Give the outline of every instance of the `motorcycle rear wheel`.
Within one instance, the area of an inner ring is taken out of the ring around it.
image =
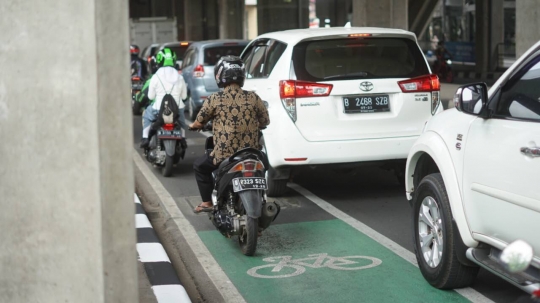
[[[256,218],[247,217],[246,224],[244,228],[244,232],[239,236],[239,243],[243,254],[247,256],[253,256],[255,253],[257,244],[258,232],[258,219]]]
[[[174,157],[172,156],[168,156],[167,154],[166,158],[165,163],[162,169],[162,175],[165,177],[170,177],[172,174],[174,162]]]

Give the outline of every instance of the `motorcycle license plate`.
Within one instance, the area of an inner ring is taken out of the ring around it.
[[[158,133],[158,138],[178,138],[182,138],[182,134],[181,130],[174,130],[170,131],[164,130],[159,130]]]
[[[265,178],[255,177],[250,178],[244,177],[240,177],[242,178],[235,178],[232,180],[234,193],[235,192],[237,192],[247,190],[257,190],[262,189],[266,190],[267,188],[266,180]]]

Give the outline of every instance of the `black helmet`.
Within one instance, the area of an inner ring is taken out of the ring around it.
[[[243,87],[245,76],[245,66],[241,58],[236,56],[222,56],[219,60],[214,69],[214,74],[218,87],[222,88],[231,83],[236,83]]]

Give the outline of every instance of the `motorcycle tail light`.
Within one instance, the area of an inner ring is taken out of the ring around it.
[[[244,166],[243,167],[243,163],[238,163],[229,170],[229,173],[242,171]]]
[[[246,171],[248,172],[243,172],[243,176],[246,177],[252,177],[254,176],[254,172],[250,171]]]
[[[248,161],[250,162],[244,162],[244,170],[249,171],[253,171],[255,168],[255,164],[257,164],[253,161]]]
[[[166,124],[164,124],[163,129],[168,131],[172,131],[174,128],[174,124],[170,123],[170,124],[168,123]]]
[[[229,173],[236,172],[243,172],[244,176],[249,177],[253,176],[255,171],[262,170],[264,170],[264,165],[259,161],[244,161],[239,163],[232,167],[229,171]]]

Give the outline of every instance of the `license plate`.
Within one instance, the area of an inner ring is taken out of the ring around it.
[[[386,112],[390,111],[389,105],[390,101],[388,95],[366,95],[362,96],[357,96],[343,97],[344,111],[346,113],[367,113],[382,112]]]
[[[233,188],[234,192],[237,192],[247,190],[255,190],[262,189],[266,190],[267,188],[266,180],[265,178],[255,177],[251,178],[247,178],[241,177],[243,178],[235,178],[231,181],[233,181]]]
[[[181,130],[174,130],[170,131],[164,130],[158,130],[158,138],[182,138],[182,134]]]

